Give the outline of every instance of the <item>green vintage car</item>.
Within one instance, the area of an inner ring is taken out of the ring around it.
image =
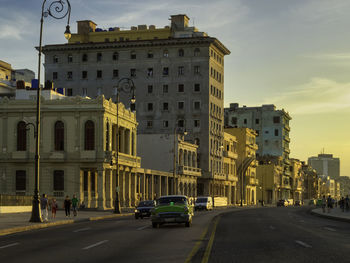
[[[151,213],[152,227],[156,228],[160,225],[168,223],[185,223],[186,227],[190,227],[192,223],[193,211],[193,207],[189,203],[189,201],[187,197],[183,195],[170,195],[168,196],[163,196],[159,198],[156,202],[156,206],[152,209]]]

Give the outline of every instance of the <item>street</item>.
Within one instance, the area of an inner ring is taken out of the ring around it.
[[[349,223],[335,221],[313,216],[308,213],[308,208],[274,208],[250,208],[244,209],[236,208],[217,210],[210,212],[196,212],[192,227],[187,228],[182,225],[165,225],[157,229],[152,229],[149,219],[136,220],[132,217],[80,223],[8,235],[0,238],[0,262],[148,262],[350,262],[349,250],[350,246],[350,236]]]

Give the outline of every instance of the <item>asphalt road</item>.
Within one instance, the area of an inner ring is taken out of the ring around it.
[[[350,262],[350,224],[312,216],[307,212],[307,208],[260,208],[258,209],[238,209],[218,210],[210,212],[197,212],[191,227],[187,228],[182,225],[166,225],[156,229],[151,228],[151,223],[149,219],[136,220],[131,217],[73,224],[26,232],[0,237],[0,263],[15,262],[108,262],[264,262]]]

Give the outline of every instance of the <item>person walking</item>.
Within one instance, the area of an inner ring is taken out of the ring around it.
[[[75,194],[74,193],[72,200],[71,199],[72,203],[72,207],[73,213],[75,217],[77,216],[77,212],[79,200],[77,198]]]
[[[323,213],[325,213],[326,203],[327,203],[325,195],[323,195],[323,197],[321,201],[321,205],[322,207]]]
[[[43,194],[41,200],[40,199],[41,211],[42,217],[44,221],[44,222],[48,222],[48,200],[46,194]]]
[[[349,208],[350,204],[349,202],[350,202],[348,194],[345,199],[345,208],[346,212],[349,212]]]
[[[332,207],[333,200],[332,199],[330,194],[327,199],[327,211],[329,214]]]
[[[56,216],[56,214],[58,206],[56,199],[54,199],[56,198],[52,199],[51,206],[52,218],[53,220]]]
[[[70,200],[68,195],[67,195],[64,201],[64,206],[66,217],[70,217],[70,211],[72,203],[72,201]]]
[[[342,212],[344,212],[344,208],[345,202],[344,196],[343,198],[342,196],[339,202],[339,206]]]

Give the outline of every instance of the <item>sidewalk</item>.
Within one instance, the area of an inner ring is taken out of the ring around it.
[[[71,211],[71,217],[66,218],[64,210],[58,210],[55,219],[52,220],[50,210],[49,213],[49,222],[41,223],[33,223],[29,222],[32,213],[16,213],[0,214],[0,236],[2,236],[14,233],[43,228],[55,226],[59,225],[70,224],[80,222],[99,220],[133,215],[132,211],[130,209],[127,211],[125,211],[121,214],[113,214],[113,211],[108,211],[86,210],[78,211],[77,217],[74,217]]]
[[[349,222],[350,224],[350,212],[343,212],[339,209],[341,208],[335,208],[331,209],[330,213],[327,212],[323,213],[322,208],[319,208],[311,210],[311,214],[313,214],[317,216],[323,217],[335,220]]]

